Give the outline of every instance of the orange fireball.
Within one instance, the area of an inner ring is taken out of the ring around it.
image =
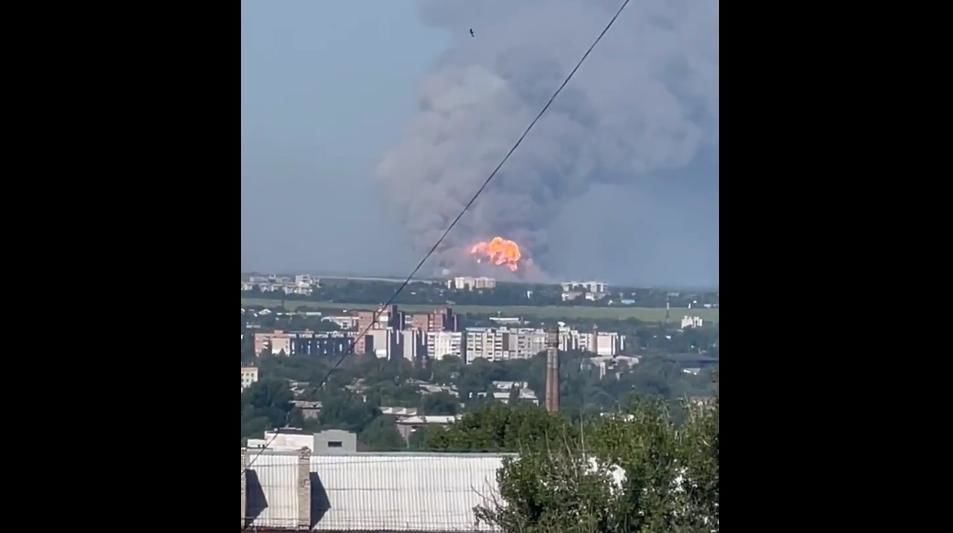
[[[520,246],[515,242],[498,236],[487,242],[480,241],[471,248],[470,253],[476,257],[477,262],[481,262],[486,259],[496,266],[505,266],[515,273],[518,269],[521,256]]]

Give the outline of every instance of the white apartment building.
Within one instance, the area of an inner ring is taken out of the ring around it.
[[[491,361],[502,360],[504,350],[503,337],[503,333],[495,328],[466,328],[465,335],[466,363],[471,364],[476,358],[483,358]]]
[[[243,390],[249,387],[254,383],[258,381],[259,377],[258,367],[244,367],[244,365],[241,369],[241,385]]]
[[[291,355],[292,335],[279,330],[268,333],[258,333],[254,334],[254,347],[255,355],[259,357],[263,353],[270,355],[277,355],[283,352],[286,355]]]
[[[569,282],[565,282],[561,284],[563,292],[570,292],[575,290],[579,290],[591,293],[601,294],[606,292],[607,285],[605,282],[595,281],[587,281],[583,282],[571,281]]]
[[[372,329],[366,333],[366,337],[372,337],[374,354],[377,358],[390,360],[394,342],[393,344],[392,340],[395,333],[392,328],[384,329]]]
[[[546,350],[546,331],[539,329],[535,329],[521,328],[514,331],[510,330],[509,334],[505,337],[506,343],[506,348],[510,354],[510,358],[531,358],[541,352]]]
[[[449,332],[441,331],[439,332],[428,332],[426,335],[427,354],[434,359],[441,360],[449,355],[464,358],[464,334],[461,332]]]
[[[625,336],[614,332],[582,332],[572,329],[561,322],[558,331],[558,347],[560,351],[578,350],[591,352],[598,356],[614,356],[625,351]]]
[[[546,349],[546,332],[540,329],[523,328],[513,329],[502,327],[500,328],[467,328],[465,339],[466,363],[471,363],[478,358],[482,358],[492,361],[502,360],[531,358]]]
[[[424,356],[425,344],[424,334],[420,330],[414,329],[400,331],[401,339],[401,343],[400,350],[404,359],[413,362]]]
[[[682,317],[681,326],[682,329],[693,328],[701,328],[703,325],[703,318],[696,316],[689,316],[687,315]]]
[[[494,289],[496,286],[496,281],[494,278],[484,277],[457,277],[447,281],[447,287],[458,290],[490,289]]]

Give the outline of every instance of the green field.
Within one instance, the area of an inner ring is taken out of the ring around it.
[[[633,318],[647,322],[664,321],[666,312],[665,308],[619,307],[548,306],[498,306],[476,305],[452,305],[454,311],[459,314],[478,314],[491,315],[499,313],[505,316],[578,319],[626,319]],[[316,309],[340,310],[344,309],[355,310],[371,310],[377,307],[371,304],[355,304],[289,300],[285,302],[285,307],[293,311],[301,307]],[[700,317],[707,322],[719,323],[719,309],[698,309],[672,308],[670,313],[672,321],[679,321],[683,315],[689,314]],[[242,298],[242,306],[254,306],[277,307],[281,305],[281,299]],[[412,312],[433,310],[434,305],[422,305],[400,304],[400,308]]]

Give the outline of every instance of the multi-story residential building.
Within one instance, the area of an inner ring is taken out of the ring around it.
[[[546,348],[546,334],[542,329],[521,328],[513,329],[502,327],[500,328],[467,328],[464,343],[467,363],[471,363],[478,358],[483,358],[491,361],[502,360],[531,358]]]
[[[570,281],[561,284],[562,290],[562,301],[572,301],[581,296],[590,301],[595,301],[600,300],[607,295],[607,286],[605,282],[593,281],[582,282]]]
[[[503,359],[504,344],[502,332],[495,328],[466,328],[465,335],[466,363],[469,364],[479,358],[486,359],[492,361]]]
[[[254,348],[257,356],[265,355],[285,355],[328,356],[339,355],[347,352],[353,340],[351,334],[347,332],[315,332],[308,330],[297,332],[285,332],[281,330],[276,330],[272,332],[254,333]]]
[[[452,309],[448,307],[435,309],[432,313],[416,313],[406,314],[404,318],[405,327],[418,329],[423,332],[457,331],[457,318],[453,313]]]
[[[447,287],[451,289],[460,290],[466,290],[471,291],[477,289],[495,289],[496,285],[496,281],[494,278],[484,277],[456,277],[447,281]]]
[[[428,356],[435,359],[440,360],[447,356],[454,356],[462,358],[465,356],[465,334],[462,332],[440,331],[428,332],[426,335],[426,347]]]
[[[426,340],[425,333],[417,329],[406,329],[400,332],[400,345],[399,350],[403,358],[409,361],[414,362],[421,358],[425,357],[426,353]]]

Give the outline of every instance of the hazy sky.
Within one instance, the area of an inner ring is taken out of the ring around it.
[[[443,57],[479,63],[485,59],[460,55],[459,46],[480,46],[480,37],[499,25],[492,12],[455,19],[452,12],[458,5],[461,13],[482,3],[445,1],[437,8],[409,0],[242,0],[242,270],[276,271],[349,272],[357,274],[406,274],[419,258],[412,233],[374,174],[383,157],[401,143],[407,127],[418,117],[421,85]],[[635,177],[629,182],[593,184],[561,202],[562,208],[545,223],[548,247],[545,258],[552,273],[563,278],[596,277],[619,283],[713,287],[717,285],[717,140],[702,146],[689,164]],[[632,3],[612,31],[624,32],[640,15]],[[599,47],[593,55],[612,52],[611,32]],[[469,18],[476,21],[477,40],[467,34]],[[533,28],[518,34],[523,43],[533,40]],[[595,34],[587,28],[580,40],[591,40]],[[473,191],[478,183],[461,185],[460,190]],[[583,82],[585,66],[572,83]],[[421,21],[427,9],[431,9],[427,26]],[[608,20],[599,13],[592,20]],[[570,58],[575,62],[584,47]],[[484,135],[494,135],[490,124]],[[549,77],[539,83],[553,85]]]

